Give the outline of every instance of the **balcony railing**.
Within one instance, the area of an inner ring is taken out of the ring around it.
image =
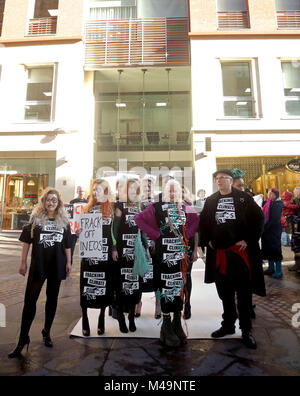
[[[56,35],[57,23],[57,18],[56,16],[54,17],[37,18],[29,20],[29,24],[28,35],[31,36],[52,35]]]
[[[300,11],[277,11],[277,21],[278,29],[300,29]]]
[[[238,29],[245,29],[250,28],[249,16],[248,11],[241,11],[239,12],[218,12],[218,28],[221,29],[231,29],[229,30]]]
[[[85,41],[86,46],[85,55],[85,67],[93,69],[108,66],[108,67],[121,65],[126,66],[149,65],[172,65],[185,66],[190,64],[190,58],[188,34],[188,18],[161,18],[147,19],[111,20],[105,21],[101,20],[91,21],[87,22],[86,28]]]

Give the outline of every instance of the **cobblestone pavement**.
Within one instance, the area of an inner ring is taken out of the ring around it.
[[[267,298],[254,297],[257,318],[253,321],[253,332],[258,344],[258,349],[253,351],[245,348],[239,339],[231,340],[190,340],[187,345],[176,350],[168,350],[161,346],[157,339],[83,339],[71,338],[67,336],[81,315],[78,299],[79,279],[79,261],[75,259],[71,276],[62,286],[57,314],[53,327],[52,334],[54,348],[49,350],[42,345],[40,332],[43,326],[45,294],[43,289],[38,303],[36,317],[30,334],[31,340],[29,351],[24,353],[24,358],[9,360],[6,355],[13,349],[19,328],[26,282],[18,273],[21,247],[17,239],[18,233],[1,233],[0,238],[0,303],[6,306],[6,327],[0,327],[0,376],[23,376],[75,376],[79,375],[100,376],[207,376],[283,376],[287,375],[300,376],[300,318],[294,317],[294,321],[298,328],[292,325],[292,318],[296,313],[291,308],[298,303],[300,313],[300,276],[287,270],[293,256],[288,248],[284,249],[285,262],[283,267],[284,275],[282,281],[266,277]]]

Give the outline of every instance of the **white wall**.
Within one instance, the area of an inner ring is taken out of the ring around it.
[[[93,162],[94,110],[93,87],[93,79],[85,77],[83,68],[84,60],[83,42],[72,44],[61,44],[33,46],[0,47],[0,64],[2,68],[0,87],[0,151],[56,151],[58,166],[56,170],[56,187],[61,191],[65,201],[73,199],[77,184],[88,186],[92,175]],[[26,90],[26,75],[23,65],[36,65],[57,63],[57,73],[55,103],[55,118],[53,122],[26,122],[22,120]],[[46,142],[42,139],[56,129],[72,132],[68,134],[59,134]],[[20,132],[19,136],[11,135],[1,136],[1,132]],[[32,136],[28,135],[22,137],[22,132],[40,132],[39,135]]]

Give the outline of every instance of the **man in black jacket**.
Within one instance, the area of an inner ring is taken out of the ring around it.
[[[205,283],[216,283],[217,292],[223,304],[223,319],[221,328],[212,333],[212,338],[218,338],[235,333],[235,323],[238,316],[239,318],[243,342],[248,348],[256,349],[256,342],[251,332],[251,320],[249,310],[249,306],[252,292],[261,296],[266,295],[259,244],[259,240],[263,229],[264,217],[261,209],[248,194],[232,187],[233,175],[230,170],[219,170],[213,175],[218,187],[218,192],[208,197],[200,217],[200,232],[201,240],[200,245],[207,248],[205,276]],[[237,310],[235,302],[235,294],[237,294]]]

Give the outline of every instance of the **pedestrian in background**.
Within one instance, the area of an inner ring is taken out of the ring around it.
[[[287,247],[291,245],[292,224],[293,220],[293,216],[296,215],[296,210],[299,209],[299,206],[293,203],[292,200],[293,195],[290,191],[285,191],[282,195],[282,199],[284,204],[284,208],[283,209],[282,214],[285,218],[287,224],[283,232],[282,233],[282,244]]]
[[[223,304],[223,320],[220,328],[210,335],[214,338],[218,338],[235,333],[235,323],[238,316],[242,335],[242,341],[248,348],[256,349],[256,342],[251,332],[252,327],[249,306],[252,292],[261,296],[266,296],[259,245],[259,241],[263,227],[263,214],[260,208],[248,194],[232,187],[233,175],[231,171],[226,169],[215,172],[213,176],[217,184],[218,191],[207,198],[204,208],[200,216],[200,233],[201,239],[200,244],[207,247],[205,274],[205,283],[215,283],[218,294]],[[237,308],[235,301],[235,295],[237,295]]]
[[[300,187],[296,187],[294,190],[294,197],[293,204],[297,205],[298,207],[299,208],[295,209],[295,214],[292,218],[292,229],[291,248],[294,253],[294,257],[295,263],[292,267],[289,267],[289,271],[296,271],[299,275],[300,273]]]
[[[50,336],[50,332],[56,312],[58,298],[61,282],[71,273],[71,235],[68,217],[59,191],[53,188],[49,187],[43,193],[37,206],[33,211],[28,225],[24,227],[19,240],[23,242],[22,249],[22,259],[19,271],[21,275],[25,276],[27,272],[27,260],[30,244],[32,244],[32,253],[30,269],[26,289],[19,341],[14,351],[8,355],[11,358],[20,357],[23,349],[26,344],[28,349],[30,341],[29,332],[36,313],[36,304],[45,281],[47,280],[45,315],[45,323],[42,332],[43,339],[45,346],[49,347],[53,346]]]
[[[70,205],[72,205],[80,203],[87,203],[88,201],[88,200],[84,198],[85,191],[84,190],[81,186],[78,186],[77,189],[77,197],[70,201]],[[72,243],[71,250],[71,264],[73,264],[73,257],[77,241],[78,237],[77,238],[76,234],[72,234],[71,239]]]
[[[263,259],[268,260],[268,268],[264,272],[265,275],[272,275],[273,278],[280,279],[282,276],[282,258],[283,260],[281,243],[282,223],[281,221],[284,205],[279,196],[279,190],[273,188],[268,190],[268,198],[263,207],[264,217],[265,215],[264,228],[261,240],[262,246],[262,255]]]

